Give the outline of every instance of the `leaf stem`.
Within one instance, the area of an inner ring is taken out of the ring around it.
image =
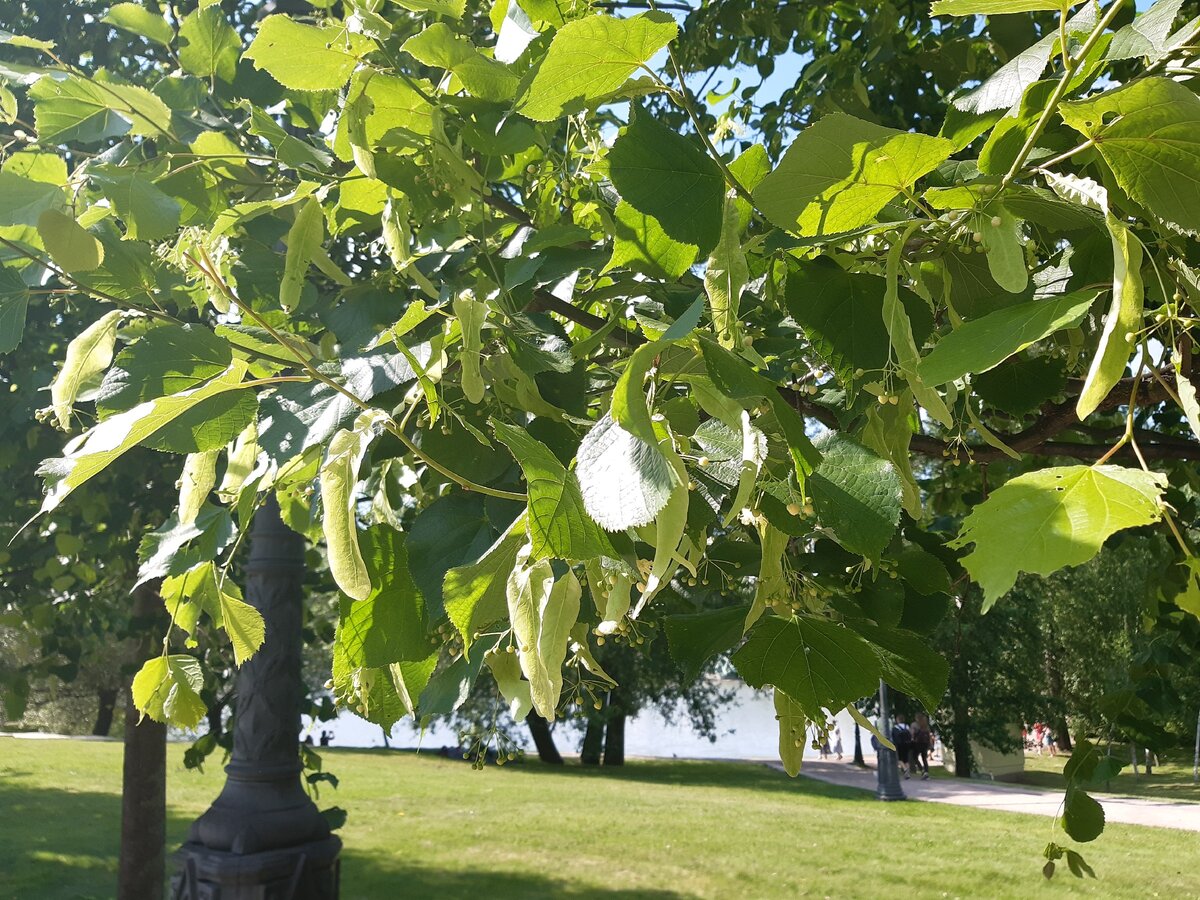
[[[1068,91],[1072,80],[1083,62],[1112,22],[1123,5],[1123,0],[1114,0],[1086,39],[1078,54],[1070,57],[1064,72],[1042,112],[1010,168],[1001,181],[1000,188],[993,196],[997,196],[1017,177],[1056,110],[1058,105]]]
[[[264,329],[278,344],[289,352],[309,375],[343,396],[362,411],[372,411],[374,407],[319,370],[308,355],[255,311],[242,302],[218,273],[187,254],[187,258],[219,288],[226,297]],[[434,460],[421,450],[388,415],[384,420],[385,427],[417,458],[463,488],[499,498],[523,501],[527,499],[527,494],[502,490],[479,484],[452,471]],[[207,264],[211,264],[205,249],[199,249]]]

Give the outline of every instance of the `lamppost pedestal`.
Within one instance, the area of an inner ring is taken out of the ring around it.
[[[237,677],[233,751],[225,785],[212,806],[193,823],[188,839],[179,852],[180,868],[172,880],[172,897],[178,900],[334,900],[338,897],[340,839],[331,834],[328,824],[302,786],[299,753],[300,710],[305,688],[301,679],[303,538],[285,526],[272,497],[255,516],[247,568],[246,600],[261,612],[265,626],[265,644],[242,667]]]
[[[901,801],[907,799],[901,785],[896,751],[887,748],[881,743],[877,751],[877,799],[884,801]],[[890,736],[891,720],[887,685],[881,679],[880,686],[880,731],[886,737]]]

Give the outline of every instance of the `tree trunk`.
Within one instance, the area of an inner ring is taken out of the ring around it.
[[[626,714],[619,712],[610,716],[605,727],[604,755],[603,762],[604,766],[623,766],[625,761],[625,736]]]
[[[866,769],[866,765],[863,753],[860,727],[856,722],[854,728],[854,749],[853,764],[858,767]]]
[[[141,900],[162,896],[165,878],[165,841],[166,725],[146,718],[141,721],[130,691],[125,715],[121,834],[117,900]],[[155,585],[143,585],[134,591],[133,619],[143,635],[139,643],[139,655],[144,658],[153,652],[158,631],[164,623],[165,611]]]
[[[206,718],[208,725],[208,733],[215,738],[219,738],[223,732],[223,714],[226,703],[222,700],[214,703],[206,712]]]
[[[1044,665],[1047,682],[1047,689],[1050,696],[1056,700],[1062,701],[1064,693],[1063,677],[1050,647],[1046,647],[1044,651]],[[1055,739],[1058,749],[1070,752],[1073,747],[1069,731],[1068,723],[1065,716],[1059,716],[1052,723]],[[1050,641],[1054,642],[1054,634],[1052,628],[1048,636]]]
[[[588,717],[585,733],[580,753],[580,761],[582,765],[588,766],[601,765],[601,756],[604,740],[604,720],[598,715],[593,715]]]
[[[536,712],[531,711],[527,716],[525,721],[529,729],[540,759],[544,763],[563,765],[563,759],[556,747],[547,721]]]
[[[92,731],[93,736],[109,736],[113,723],[116,701],[118,693],[117,689],[101,688],[97,690],[98,705],[97,716]]]

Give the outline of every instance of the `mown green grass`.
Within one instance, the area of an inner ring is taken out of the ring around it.
[[[618,772],[517,765],[475,773],[466,764],[385,751],[330,750],[325,765],[342,779],[338,791],[322,790],[321,802],[346,807],[343,898],[596,898],[987,897],[1200,897],[1195,833],[1114,825],[1085,854],[1101,878],[1091,883],[1058,876],[1048,884],[1041,877],[1039,853],[1052,834],[1050,819],[922,803],[880,804],[868,793],[789,778],[762,766],[708,762],[636,762]],[[121,745],[113,743],[0,739],[0,897],[37,898],[110,897],[114,883],[118,834]],[[182,747],[171,746],[169,769],[169,837],[173,846],[183,840],[188,822],[215,796],[224,775],[218,765],[199,775],[182,769]]]

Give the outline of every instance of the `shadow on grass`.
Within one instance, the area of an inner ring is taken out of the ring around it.
[[[474,869],[453,871],[440,868],[426,868],[401,862],[387,862],[351,850],[343,852],[341,893],[344,900],[400,896],[452,900],[504,900],[537,897],[564,897],[582,900],[627,900],[640,897],[649,900],[680,900],[694,895],[653,888],[600,888],[540,874],[507,870]]]
[[[756,762],[668,759],[631,761],[620,767],[585,767],[572,762],[560,766],[545,764],[534,758],[518,763],[510,763],[507,771],[539,776],[575,779],[598,779],[631,783],[753,791],[762,793],[799,794],[843,800],[874,801],[873,793],[855,788],[838,786],[802,777],[794,779],[777,770]],[[430,751],[416,752],[408,749],[360,748],[326,748],[323,753],[331,751],[338,756],[399,757],[437,762],[455,762]],[[465,773],[470,776],[469,764],[463,762]]]
[[[0,898],[36,898],[48,900],[112,897],[115,893],[120,831],[120,798],[113,794],[17,785],[10,781],[0,786]],[[342,869],[343,898],[368,898],[398,896],[501,900],[505,898],[546,897],[592,898],[610,900],[638,897],[666,900],[685,896],[669,890],[597,888],[533,872],[494,871],[484,868],[453,870],[421,866],[405,860],[381,859],[350,846],[344,851]],[[168,809],[167,877],[175,871],[172,855],[186,835],[192,819]]]

